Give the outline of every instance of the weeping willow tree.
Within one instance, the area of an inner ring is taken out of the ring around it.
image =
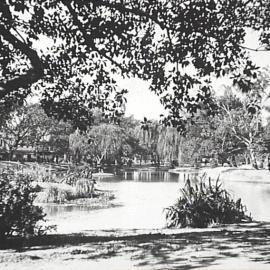
[[[81,161],[82,157],[87,154],[88,148],[88,142],[87,137],[83,134],[77,129],[76,131],[69,136],[69,147],[74,158],[76,163]]]
[[[177,161],[178,164],[189,163],[193,164],[200,156],[205,148],[204,146],[208,141],[205,143],[206,138],[203,135],[202,128],[200,124],[196,124],[188,127],[188,131],[185,135],[181,134],[176,128],[170,127],[165,127],[157,123],[147,122],[143,121],[142,126],[137,127],[137,136],[138,136],[140,145],[144,147],[148,155],[155,156],[158,160],[171,163]]]
[[[101,124],[93,127],[85,134],[88,140],[88,154],[99,164],[104,160],[112,159],[116,159],[121,156],[124,146],[126,145],[127,137],[125,130],[117,125],[111,124]]]
[[[173,162],[177,161],[179,165],[180,164],[187,163],[192,165],[196,165],[199,160],[203,157],[213,155],[217,145],[213,133],[214,128],[212,126],[213,118],[206,118],[202,115],[198,115],[195,122],[191,125],[187,125],[187,132],[184,134],[180,133],[176,128],[170,127],[164,127],[160,130],[158,139],[157,148],[160,158],[167,162]]]
[[[79,162],[84,157],[89,157],[93,160],[98,164],[101,164],[104,160],[111,159],[115,159],[121,156],[122,151],[125,147],[126,144],[127,136],[123,128],[113,124],[103,123],[92,127],[87,132],[82,132],[78,130],[70,136],[70,148],[72,151],[75,158]]]
[[[174,160],[178,160],[179,164],[180,162],[181,164],[182,158],[181,146],[183,142],[183,138],[179,132],[174,128],[170,127],[166,127],[166,128],[163,127],[159,135],[157,146],[157,150],[162,160],[169,162],[171,162]]]
[[[156,121],[150,121],[145,118],[144,119],[136,128],[135,132],[135,136],[137,137],[139,145],[141,146],[141,157],[141,159],[143,155],[145,159],[146,160],[148,156],[151,156],[151,160],[156,164],[160,164],[160,156],[158,150],[158,142],[160,134],[160,133],[162,129],[161,125]]]

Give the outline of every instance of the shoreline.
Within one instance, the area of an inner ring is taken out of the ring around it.
[[[270,184],[270,173],[267,169],[263,169],[257,170],[253,168],[244,166],[241,167],[218,167],[212,168],[204,167],[197,169],[192,169],[186,170],[180,167],[173,169],[169,170],[170,173],[179,174],[179,175],[184,174],[189,174],[188,172],[192,173],[196,170],[198,171],[199,175],[206,173],[207,177],[211,177],[214,181],[218,177],[219,177],[221,181],[229,181],[259,183]]]
[[[63,269],[72,270],[78,267],[82,270],[94,269],[127,270],[133,270],[138,269],[142,270],[185,269],[234,269],[239,264],[238,269],[249,270],[251,265],[255,269],[269,269],[270,259],[269,247],[270,243],[270,222],[255,222],[250,223],[219,225],[201,229],[194,228],[172,229],[120,229],[88,230],[77,233],[58,233],[52,232],[40,237],[30,237],[26,239],[9,239],[6,243],[5,249],[0,249],[0,270],[15,270],[19,269],[28,270],[34,269],[39,270],[49,269],[54,270]],[[241,168],[219,167],[217,168],[206,168],[200,171],[216,176],[220,172],[223,183],[228,177],[228,181],[251,181],[261,183],[268,180],[270,173],[265,170],[258,170]],[[86,205],[68,203],[54,204],[56,207],[75,206],[89,207]]]

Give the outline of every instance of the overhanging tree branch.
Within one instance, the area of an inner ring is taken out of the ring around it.
[[[124,4],[118,3],[113,3],[108,1],[102,0],[90,0],[94,5],[99,6],[103,6],[114,9],[122,13],[128,13],[141,17],[143,17],[154,22],[160,26],[162,28],[160,29],[165,29],[166,27],[164,23],[159,20],[158,20],[157,16],[152,15],[138,8],[133,7],[133,8],[126,7]]]
[[[8,30],[4,26],[0,25],[0,35],[8,42],[13,45],[14,48],[20,51],[27,56],[31,63],[32,68],[23,74],[17,76],[9,80],[4,80],[6,79],[0,81],[0,99],[4,98],[7,95],[21,88],[26,89],[36,82],[41,79],[44,73],[43,66],[41,61],[36,51],[20,40],[16,37]]]
[[[116,66],[124,72],[127,72],[125,68],[119,63],[117,62],[111,57],[107,55],[105,50],[99,50],[96,46],[92,37],[84,31],[84,27],[80,21],[77,16],[77,14],[73,9],[70,3],[68,2],[62,1],[62,2],[68,9],[72,17],[74,24],[79,28],[83,35],[85,40],[89,42],[84,44],[86,45],[92,49],[93,51],[97,51],[100,55],[108,60],[114,65]]]

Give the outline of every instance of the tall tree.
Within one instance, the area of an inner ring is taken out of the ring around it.
[[[266,150],[264,139],[264,128],[262,125],[262,117],[261,113],[262,109],[262,100],[265,95],[267,95],[267,88],[270,82],[269,76],[265,73],[261,73],[256,79],[256,83],[254,83],[254,88],[246,95],[237,97],[229,87],[224,96],[219,99],[220,115],[219,113],[220,121],[220,128],[224,130],[224,142],[230,138],[234,137],[238,142],[238,149],[245,148],[253,166],[257,169],[257,159],[256,155]]]
[[[48,118],[48,117],[43,110],[38,104],[34,105],[19,107],[14,111],[9,114],[3,122],[1,126],[1,138],[5,145],[7,150],[11,158],[13,153],[18,147],[23,145],[37,147],[40,142],[49,134],[52,127],[52,119]]]
[[[181,154],[179,151],[182,140],[182,137],[178,131],[174,128],[169,127],[165,127],[160,130],[158,141],[157,144],[157,150],[161,159],[168,162],[172,162],[174,160],[178,160]]]
[[[159,0],[155,1],[141,0],[61,0],[27,0],[23,1],[1,0],[0,5],[0,99],[7,105],[12,105],[15,101],[20,103],[35,89],[39,91],[43,107],[49,115],[56,115],[60,118],[73,120],[74,125],[84,129],[92,121],[92,108],[102,108],[104,114],[115,118],[123,113],[124,95],[126,90],[118,88],[116,81],[112,75],[116,73],[125,77],[135,76],[151,82],[150,90],[159,95],[162,103],[168,111],[168,115],[163,119],[165,124],[175,126],[181,129],[187,121],[182,112],[184,110],[192,114],[201,108],[201,103],[211,112],[215,104],[211,95],[211,78],[232,74],[234,84],[238,85],[243,91],[248,91],[252,86],[252,78],[257,70],[249,58],[248,51],[269,50],[270,25],[269,20],[270,7],[268,1],[244,0],[205,0],[191,1]],[[248,28],[259,32],[261,48],[246,48],[244,42]],[[47,49],[39,45],[47,39],[53,44]],[[189,73],[187,67],[193,67],[194,73]]]
[[[42,147],[40,148],[45,148],[49,149],[58,155],[67,155],[69,151],[69,138],[70,134],[72,134],[74,130],[69,122],[60,121],[54,120],[56,119],[51,119],[51,127],[48,133],[47,140],[42,141],[38,144]]]
[[[120,154],[121,157],[121,151],[122,151],[127,139],[124,129],[118,126],[113,124],[103,124],[92,126],[88,131],[83,133],[78,130],[70,136],[70,147],[73,151],[79,162],[82,156],[88,156],[99,164],[103,161],[110,158],[113,159],[117,159]]]
[[[79,163],[81,160],[83,156],[87,155],[89,148],[88,140],[87,136],[78,129],[76,129],[76,131],[69,136],[69,147],[74,157],[76,163]]]

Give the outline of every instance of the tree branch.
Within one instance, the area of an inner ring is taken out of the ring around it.
[[[70,3],[68,3],[64,1],[62,1],[62,2],[68,9],[72,17],[74,24],[79,28],[83,35],[85,40],[90,42],[85,44],[86,45],[92,49],[93,51],[97,51],[100,55],[108,60],[114,65],[116,66],[124,72],[128,71],[121,65],[121,64],[117,62],[111,57],[107,55],[105,50],[99,50],[96,46],[91,36],[84,31],[83,32],[84,27],[80,21],[77,17],[77,14],[73,9]]]
[[[257,49],[252,48],[240,45],[238,45],[239,47],[244,49],[256,52],[270,52],[270,49],[261,49],[257,48]]]
[[[10,33],[4,26],[0,25],[0,35],[8,42],[13,45],[14,48],[20,51],[27,56],[31,63],[32,67],[26,73],[17,76],[12,79],[8,80],[4,80],[0,81],[0,99],[4,98],[7,95],[21,88],[26,89],[36,82],[41,79],[44,73],[43,66],[41,61],[36,51]]]
[[[145,18],[154,22],[160,26],[163,31],[166,27],[165,24],[158,20],[157,16],[154,16],[140,9],[136,8],[129,8],[124,5],[121,3],[112,3],[108,1],[100,0],[90,0],[94,5],[99,6],[103,6],[115,9],[122,13],[130,13],[136,15],[140,17],[145,17]]]

